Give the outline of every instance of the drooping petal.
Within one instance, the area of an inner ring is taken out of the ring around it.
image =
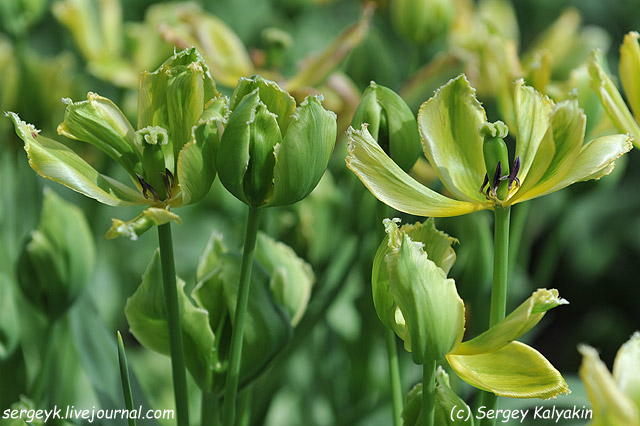
[[[482,148],[483,139],[478,132],[479,127],[487,120],[485,112],[475,96],[475,90],[471,88],[465,76],[461,75],[438,90],[435,95],[421,106],[418,115],[418,125],[422,139],[423,147],[426,156],[446,188],[458,199],[466,201],[486,201],[480,190],[485,172],[485,167]]]
[[[547,311],[559,305],[569,303],[558,296],[558,291],[554,289],[550,290],[544,289],[540,289],[535,292],[523,303],[505,318],[485,332],[471,340],[461,343],[454,353],[456,355],[473,355],[492,352],[501,348],[513,341],[517,339],[531,329],[540,321]]]
[[[144,204],[152,204],[141,193],[113,179],[101,174],[74,152],[59,142],[40,136],[34,126],[24,122],[14,113],[7,113],[14,123],[17,134],[24,142],[30,165],[39,175],[62,184],[79,193],[103,203],[114,206]]]
[[[640,413],[640,332],[636,331],[629,340],[621,346],[616,356],[613,367],[613,375],[617,385],[622,391],[634,401]]]
[[[589,142],[583,146],[581,150],[569,172],[558,180],[550,188],[546,189],[547,185],[533,188],[516,201],[518,202],[525,201],[531,199],[557,191],[579,181],[598,179],[610,173],[613,169],[615,160],[633,148],[632,139],[627,135],[613,135],[598,138]]]
[[[273,194],[267,201],[266,206],[273,206],[291,204],[303,199],[315,188],[326,169],[334,149],[337,129],[336,116],[333,112],[323,109],[319,98],[312,96],[306,98],[291,118],[287,131],[281,143],[276,146],[275,151],[276,160],[273,178],[274,188]]]
[[[125,222],[121,220],[113,218],[111,227],[106,234],[106,239],[113,239],[122,236],[135,240],[152,227],[162,225],[170,222],[181,223],[180,217],[174,213],[164,208],[149,207],[132,220]]]
[[[579,370],[579,374],[585,386],[587,394],[592,406],[594,424],[605,426],[639,426],[640,418],[638,408],[634,403],[616,384],[606,366],[600,359],[596,350],[588,345],[580,345],[578,349],[583,357],[582,363]]]
[[[561,375],[546,358],[533,348],[522,343],[515,341],[496,351],[475,355],[461,355],[451,354],[447,355],[447,360],[456,373],[466,382],[479,389],[491,392],[499,396],[515,398],[537,398],[546,399],[569,393],[568,386]]]
[[[488,202],[483,203],[453,200],[438,193],[422,185],[406,173],[390,158],[386,154],[371,136],[366,128],[358,131],[350,128],[348,132],[349,144],[349,154],[346,160],[348,166],[360,179],[373,195],[386,204],[400,211],[418,216],[431,217],[444,217],[461,215],[492,207]],[[479,191],[482,182],[481,178],[475,191]]]
[[[108,99],[90,92],[86,101],[74,102],[68,99],[63,101],[67,104],[64,121],[57,128],[58,133],[69,138],[86,142],[95,146],[124,167],[131,176],[140,171],[135,168],[141,154],[140,149],[135,145],[134,138],[135,131],[124,115],[114,103]]]
[[[620,47],[620,62],[619,67],[620,77],[624,91],[631,109],[635,117],[636,123],[640,123],[640,45],[638,41],[640,33],[633,31],[625,35],[623,43]]]
[[[464,304],[457,292],[454,280],[447,278],[443,270],[430,260],[423,249],[423,244],[412,240],[406,233],[389,234],[391,250],[385,257],[389,275],[389,291],[402,314],[408,334],[405,338],[405,349],[410,350],[415,363],[422,364],[429,360],[440,360],[448,353],[456,348],[462,339],[464,332]]]
[[[586,124],[586,116],[579,107],[577,99],[564,101],[555,106],[552,114],[551,125],[539,147],[526,180],[522,181],[522,186],[511,199],[513,202],[526,195],[528,191],[535,187],[537,191],[544,191],[552,187],[564,176],[570,171],[580,152],[584,139]]]
[[[528,174],[533,164],[534,160],[547,131],[551,125],[551,116],[554,105],[552,101],[547,97],[541,94],[531,87],[524,85],[524,80],[521,79],[516,82],[514,100],[516,127],[515,131],[516,135],[516,152],[515,156],[520,157],[521,164],[518,176],[521,182],[525,182]]]
[[[618,90],[607,74],[600,65],[597,52],[594,52],[590,57],[588,64],[592,82],[592,87],[598,94],[603,105],[609,116],[620,132],[630,133],[634,138],[634,142],[638,147],[640,144],[640,127],[629,110]]]

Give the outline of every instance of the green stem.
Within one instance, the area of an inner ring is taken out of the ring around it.
[[[490,328],[505,317],[506,309],[509,262],[509,237],[510,215],[510,206],[503,208],[499,207],[495,207],[494,243],[493,285],[492,288],[490,314]],[[497,397],[494,393],[486,392],[482,395],[482,405],[486,406],[487,410],[495,410],[497,406]],[[495,425],[495,419],[490,419],[486,417],[480,421],[480,426],[491,426]]]
[[[219,407],[219,401],[218,397],[214,394],[206,391],[202,391],[201,406],[201,426],[219,426],[219,415],[218,411]]]
[[[435,426],[435,383],[436,361],[427,361],[423,366],[422,411],[422,426]]]
[[[239,395],[239,415],[238,419],[237,426],[250,426],[251,420],[251,404],[253,391],[253,387],[249,385],[249,388]]]
[[[525,228],[531,203],[520,203],[514,210],[510,233],[509,252],[509,268],[508,272],[509,276],[512,276],[516,265]]]
[[[130,382],[130,378],[128,368],[128,364],[121,334],[118,330],[117,334],[118,352],[118,356],[121,379],[122,386],[125,405],[128,411],[131,412],[134,410],[133,404],[133,400]],[[129,426],[136,426],[136,419],[129,416],[128,421]]]
[[[242,351],[242,345],[244,334],[244,325],[246,314],[249,295],[251,272],[256,239],[258,228],[259,208],[250,206],[248,214],[240,280],[232,332],[229,360],[229,365],[223,405],[223,424],[226,426],[233,426],[235,421],[236,401],[238,389],[240,366]]]
[[[163,280],[163,289],[167,318],[171,359],[177,422],[178,426],[189,426],[187,382],[184,358],[181,324],[179,310],[175,269],[172,239],[170,223],[158,226],[158,233],[161,265]]]

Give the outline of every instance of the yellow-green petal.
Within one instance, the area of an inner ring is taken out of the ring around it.
[[[360,130],[349,129],[348,134],[349,143],[348,148],[349,154],[346,160],[348,166],[360,179],[373,195],[386,204],[400,211],[418,216],[431,217],[444,217],[461,215],[492,207],[488,202],[481,203],[455,200],[442,195],[426,187],[418,182],[401,169],[396,163],[391,160],[371,136],[366,128]],[[481,179],[478,185],[482,185]]]
[[[616,384],[606,366],[600,359],[596,350],[588,345],[580,345],[578,349],[583,357],[579,372],[580,377],[584,383],[588,397],[592,405],[593,413],[593,420],[591,425],[596,426],[638,426],[640,422],[638,408],[634,403]]]
[[[485,332],[471,340],[461,343],[454,353],[456,355],[473,355],[493,352],[505,346],[511,342],[517,339],[535,326],[540,321],[547,311],[557,306],[568,303],[567,301],[559,297],[557,290],[540,289],[535,292],[523,303],[505,318]]]
[[[474,202],[486,201],[480,190],[485,174],[485,166],[482,148],[483,139],[478,132],[479,127],[487,120],[485,112],[475,96],[475,92],[463,74],[455,79],[451,80],[437,91],[435,95],[421,106],[418,115],[418,125],[422,140],[424,153],[445,186],[457,199]]]
[[[24,122],[14,113],[6,113],[14,122],[16,132],[25,144],[24,148],[28,155],[30,166],[41,176],[62,184],[79,193],[105,204],[114,206],[144,204],[151,204],[152,202],[144,197],[141,193],[113,179],[101,174],[74,152],[59,142],[40,136],[34,126]]]
[[[536,398],[547,399],[569,393],[568,387],[562,376],[544,356],[531,347],[519,342],[513,342],[496,351],[477,355],[459,355],[451,354],[447,355],[447,360],[456,373],[466,382],[479,389],[494,393],[499,396],[515,398]]]
[[[162,225],[171,222],[180,224],[181,220],[179,216],[164,208],[149,207],[132,220],[126,222],[113,218],[111,227],[106,234],[106,239],[113,239],[122,236],[135,240],[152,227]]]
[[[615,160],[633,148],[632,139],[627,135],[613,135],[598,138],[589,142],[583,146],[572,167],[569,172],[548,189],[544,186],[536,187],[524,194],[517,202],[525,201],[534,198],[551,193],[564,188],[576,182],[601,178],[609,173],[613,170]]]
[[[613,367],[613,375],[617,385],[622,391],[634,401],[640,413],[640,332],[636,331],[629,340],[621,346],[616,356]]]
[[[629,110],[620,93],[610,78],[600,65],[598,57],[598,52],[593,52],[590,57],[588,64],[593,88],[599,96],[602,103],[609,116],[619,131],[629,133],[633,136],[635,145],[640,146],[640,127]]]
[[[619,69],[621,82],[630,107],[635,117],[636,123],[640,123],[640,45],[638,41],[640,33],[633,31],[626,35],[620,48],[620,58]]]

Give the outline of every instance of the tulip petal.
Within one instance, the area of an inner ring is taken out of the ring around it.
[[[141,150],[134,142],[135,131],[120,109],[110,100],[90,92],[86,101],[76,102],[67,99],[63,100],[67,105],[64,120],[58,127],[58,133],[69,138],[86,142],[93,145],[123,166],[132,177],[139,171],[136,167],[141,155]]]
[[[528,174],[534,162],[536,155],[551,124],[551,117],[553,106],[553,102],[547,97],[541,94],[531,87],[524,85],[524,80],[521,79],[516,82],[514,101],[516,126],[516,156],[520,158],[521,164],[518,176],[521,182],[525,183]]]
[[[517,339],[535,326],[540,321],[547,311],[559,305],[568,304],[568,302],[558,296],[558,291],[554,289],[549,290],[545,289],[540,289],[535,292],[523,303],[505,318],[485,332],[471,340],[461,343],[454,353],[456,355],[474,355],[492,352],[501,348],[513,341]]]
[[[136,240],[144,233],[153,227],[165,224],[170,222],[174,222],[180,225],[181,221],[179,216],[164,208],[149,207],[136,217],[128,222],[124,222],[118,219],[112,219],[112,225],[105,237],[108,239],[113,239],[122,236],[128,237],[132,240]]]
[[[316,187],[327,167],[334,149],[337,131],[336,117],[334,113],[323,108],[318,97],[311,96],[306,98],[291,118],[291,122],[282,142],[275,149],[276,161],[273,180],[274,184],[274,191],[272,195],[267,201],[266,206],[272,206],[292,204],[304,198]]]
[[[515,398],[537,398],[546,399],[569,393],[568,386],[561,375],[546,358],[533,348],[520,342],[514,341],[496,351],[474,355],[459,355],[451,354],[447,355],[447,360],[459,377],[476,388],[490,392],[500,396]]]
[[[613,367],[613,375],[618,386],[622,391],[634,401],[640,413],[640,332],[636,331],[629,341],[621,346],[616,356]]]
[[[486,201],[480,190],[485,173],[485,166],[482,147],[483,139],[477,130],[487,120],[485,112],[475,96],[475,92],[463,74],[437,90],[436,94],[421,106],[418,115],[418,125],[422,139],[423,147],[426,156],[446,188],[458,199],[466,201]]]
[[[589,59],[588,65],[593,88],[598,94],[603,105],[609,116],[619,131],[629,133],[633,136],[635,145],[640,146],[640,127],[629,110],[620,93],[610,78],[600,65],[597,52],[593,52]]]
[[[143,197],[141,193],[113,179],[101,174],[74,152],[59,142],[40,136],[34,126],[26,123],[19,118],[17,114],[11,112],[6,114],[13,120],[17,134],[24,142],[30,165],[39,175],[62,184],[77,192],[105,204],[115,206],[142,204],[150,204],[153,202]]]
[[[606,366],[600,359],[596,350],[588,345],[581,345],[577,348],[583,357],[579,370],[579,374],[585,386],[588,397],[592,405],[594,425],[619,426],[638,426],[640,422],[638,407],[634,403],[616,384]]]
[[[405,233],[389,234],[390,253],[384,256],[389,275],[389,292],[400,310],[406,324],[409,341],[405,340],[405,349],[410,350],[415,363],[422,364],[429,360],[439,360],[459,345],[464,333],[464,304],[458,293],[453,279],[448,279],[444,271],[428,258],[428,254],[423,250],[424,244],[414,241]]]
[[[349,143],[348,148],[349,154],[346,160],[347,166],[355,173],[374,196],[384,203],[400,211],[418,216],[444,217],[461,215],[492,207],[488,202],[482,203],[453,200],[444,196],[422,185],[406,173],[390,158],[386,154],[371,136],[366,128],[359,130],[350,128],[348,132]],[[481,180],[476,191],[480,190]]]
[[[623,43],[620,47],[620,60],[619,69],[621,82],[623,87],[631,109],[635,117],[636,123],[640,122],[640,45],[638,41],[640,33],[633,31],[625,35]]]
[[[633,148],[632,139],[629,135],[614,135],[597,138],[589,142],[582,147],[570,171],[565,175],[560,178],[556,179],[551,187],[547,189],[549,185],[537,186],[523,195],[516,202],[524,201],[538,197],[557,191],[577,182],[601,178],[611,172],[613,168],[615,160]]]

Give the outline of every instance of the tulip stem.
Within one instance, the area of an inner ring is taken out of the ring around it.
[[[229,360],[229,365],[223,405],[223,424],[230,426],[235,425],[236,402],[239,380],[240,364],[242,353],[242,345],[244,334],[244,325],[246,314],[249,295],[251,273],[258,227],[259,211],[258,207],[250,206],[248,214],[243,255],[240,280],[232,332]]]
[[[509,264],[509,237],[510,215],[510,206],[503,207],[495,207],[494,242],[494,251],[493,282],[491,298],[490,317],[490,328],[505,318],[506,306]],[[495,410],[497,406],[497,396],[489,391],[482,394],[482,405],[486,406],[487,410]],[[495,420],[485,417],[480,421],[480,426],[491,426],[495,425]]]
[[[174,261],[172,237],[170,223],[158,226],[158,233],[161,265],[163,280],[163,289],[169,337],[173,380],[177,422],[178,426],[189,426],[187,382],[183,348],[182,333],[178,301],[175,267]]]
[[[429,360],[423,364],[422,413],[422,426],[435,426],[435,383],[436,361]]]
[[[219,406],[219,401],[218,397],[214,394],[210,392],[203,390],[201,400],[201,426],[218,426],[219,424],[218,418],[219,414],[218,410]]]

